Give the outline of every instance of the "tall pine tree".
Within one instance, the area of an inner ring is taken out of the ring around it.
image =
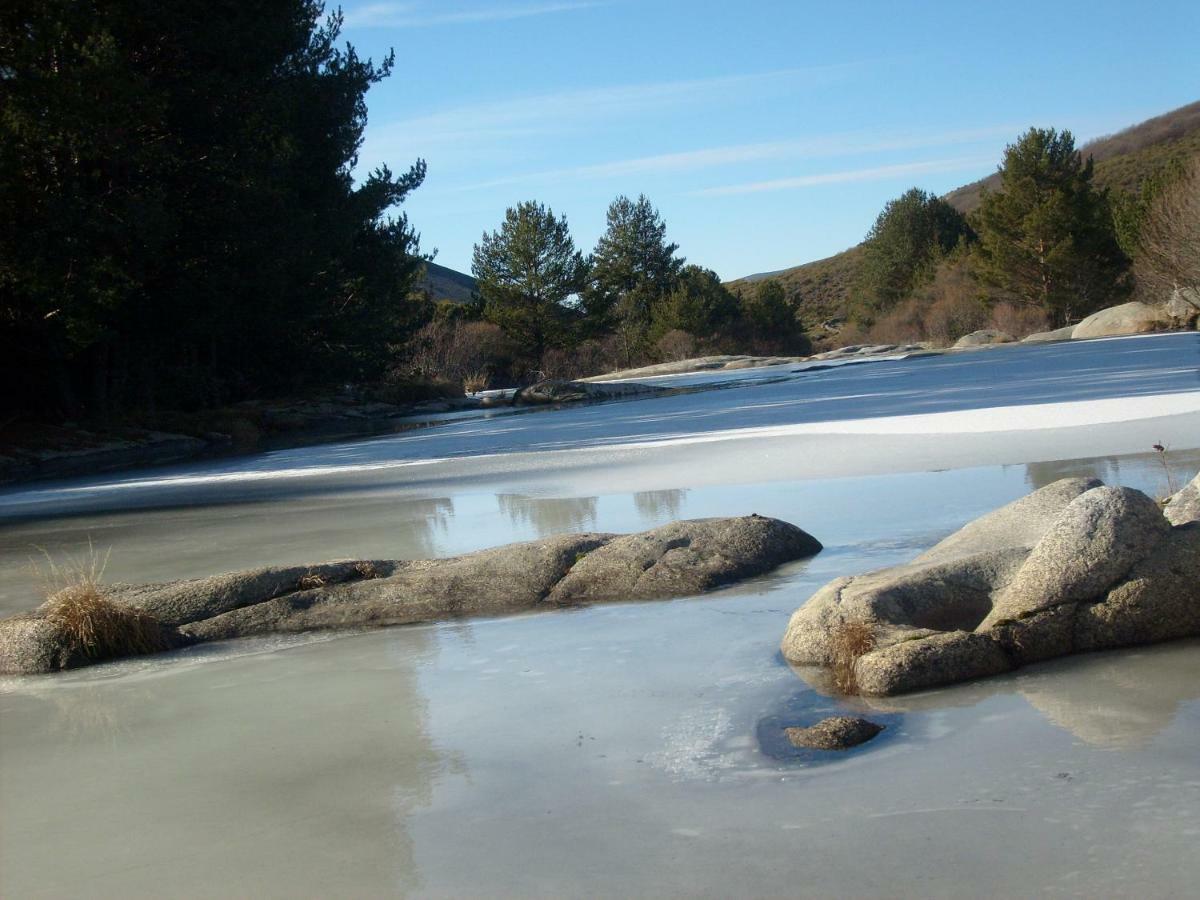
[[[647,198],[643,194],[635,202],[624,196],[617,197],[608,207],[606,231],[599,240],[593,255],[592,282],[586,301],[588,317],[595,327],[614,326],[622,339],[628,364],[646,341],[657,304],[663,301],[676,285],[685,260],[676,256],[678,245],[667,241],[665,222]]]
[[[1092,159],[1082,160],[1070,131],[1032,128],[1006,149],[1001,169],[1001,188],[996,192],[985,192],[973,223],[980,238],[975,251],[976,270],[983,280],[1003,290],[1010,298],[1043,308],[1060,325],[1117,301],[1128,293],[1128,260],[1117,242],[1107,193],[1094,188]]]
[[[588,265],[571,238],[566,217],[555,218],[552,210],[535,201],[528,201],[507,210],[505,221],[497,231],[486,233],[474,248],[472,270],[487,318],[497,324],[526,350],[530,362],[537,366],[548,348],[562,345],[570,340],[575,310],[571,304],[585,288]]]
[[[377,65],[338,43],[342,17],[309,0],[247,0],[213,6],[186,0],[42,0],[0,5],[0,380],[6,387],[0,402],[31,412],[101,415],[127,407],[200,405],[323,382],[377,375],[420,313],[405,301],[420,264],[417,236],[404,217],[389,214],[424,178],[421,161],[396,177],[384,166],[355,182],[352,174],[366,121],[365,93],[393,70],[391,56]]]

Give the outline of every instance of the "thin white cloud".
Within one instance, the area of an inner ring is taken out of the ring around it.
[[[465,191],[532,182],[541,183],[574,180],[592,180],[646,174],[674,173],[771,160],[814,158],[905,150],[973,143],[1016,133],[1013,125],[1003,125],[984,128],[915,135],[882,136],[863,134],[838,134],[806,139],[731,145],[611,161],[603,163],[517,174],[461,186],[455,190]]]
[[[744,91],[785,85],[793,89],[799,81],[822,85],[862,66],[862,62],[825,66],[789,69],[739,75],[575,89],[461,106],[384,125],[367,136],[374,153],[427,154],[433,146],[467,143],[477,146],[490,140],[550,133],[582,122],[593,124],[600,118],[625,117],[670,106],[696,102],[714,103],[721,99],[740,96]]]
[[[830,184],[882,180],[908,175],[951,172],[977,168],[995,163],[994,156],[984,157],[964,157],[916,162],[865,168],[706,188],[692,192],[695,196],[722,196],[783,191]]]
[[[359,28],[410,28],[473,24],[512,20],[587,9],[608,4],[599,0],[564,1],[481,7],[453,10],[428,10],[424,4],[387,2],[366,5],[353,9],[345,14],[345,26]]]

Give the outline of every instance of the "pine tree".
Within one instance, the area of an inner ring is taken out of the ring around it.
[[[917,188],[913,188],[887,204],[876,220],[863,245],[863,259],[857,288],[874,310],[884,311],[907,297],[916,286],[932,277],[937,265],[963,240],[970,240],[974,236],[964,216],[942,199]]]
[[[548,347],[565,344],[569,339],[574,310],[570,304],[584,290],[589,266],[571,239],[566,217],[556,218],[552,210],[535,201],[528,201],[507,210],[505,221],[497,231],[486,233],[474,248],[472,270],[487,318],[498,325],[524,348],[534,364],[539,363]]]
[[[686,265],[681,269],[675,287],[654,308],[650,339],[656,340],[669,331],[678,330],[697,337],[709,337],[736,319],[739,313],[738,298],[723,285],[715,272],[697,265]]]
[[[420,265],[417,235],[394,209],[425,177],[422,161],[396,176],[384,166],[355,182],[353,172],[366,121],[365,93],[392,71],[392,55],[375,65],[339,42],[341,16],[310,0],[247,0],[213,10],[189,0],[44,1],[0,5],[0,384],[0,403],[34,412],[100,416],[124,407],[202,405],[301,386],[378,375],[419,314],[405,302]]]
[[[979,239],[975,255],[976,269],[981,278],[1019,301],[1044,308],[1059,325],[1117,301],[1128,292],[1128,260],[1117,243],[1108,196],[1093,186],[1093,160],[1082,160],[1070,132],[1032,128],[1006,149],[1001,169],[1001,189],[984,193],[974,223]]]
[[[647,198],[643,194],[635,202],[622,195],[610,204],[607,214],[607,229],[599,241],[593,255],[592,283],[586,303],[587,314],[594,327],[615,326],[622,338],[628,363],[646,341],[656,305],[662,301],[676,285],[684,260],[676,256],[677,244],[666,242],[666,224]]]

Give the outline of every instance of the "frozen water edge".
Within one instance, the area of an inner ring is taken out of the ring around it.
[[[1200,469],[1200,424],[1187,365],[1198,345],[1173,338],[1123,341],[1121,362],[1083,353],[1072,364],[1090,372],[1084,385],[1046,356],[990,351],[936,371],[886,363],[849,369],[810,391],[799,380],[708,394],[722,403],[628,404],[465,425],[418,442],[388,440],[247,459],[229,470],[181,467],[180,477],[296,470],[294,477],[123,488],[159,473],[47,486],[34,516],[13,514],[30,493],[0,495],[0,606],[25,606],[33,583],[22,568],[30,544],[77,551],[89,537],[112,549],[111,577],[151,581],[259,564],[342,556],[435,556],[568,530],[636,531],[673,518],[758,512],[794,521],[824,540],[826,552],[752,583],[703,598],[300,640],[240,642],[0,686],[0,895],[601,896],[1189,895],[1200,873],[1192,848],[1200,831],[1200,646],[1193,642],[1067,660],[1006,677],[865,708],[818,697],[776,657],[788,614],[830,577],[907,560],[961,524],[1052,479],[1081,473],[1159,493],[1165,476],[1150,443],[1166,442],[1178,481]],[[755,737],[762,723],[846,708],[887,719],[886,738],[845,758],[782,761],[761,753]],[[1006,358],[1046,367],[1015,389],[971,385],[1004,369]],[[315,475],[308,467],[417,461],[425,465]],[[857,409],[867,433],[831,433],[837,410]],[[713,440],[654,445],[687,435]]]

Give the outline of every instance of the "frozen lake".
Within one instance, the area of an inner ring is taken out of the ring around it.
[[[736,589],[701,598],[319,638],[235,642],[0,686],[0,896],[730,896],[1190,895],[1200,871],[1192,850],[1200,833],[1200,645],[1194,642],[1067,660],[997,679],[875,705],[871,714],[890,725],[882,738],[853,756],[790,758],[771,740],[781,722],[804,724],[847,705],[818,695],[780,661],[776,648],[791,611],[829,578],[904,561],[972,518],[1057,478],[1085,473],[1161,495],[1169,478],[1149,445],[1167,443],[1172,477],[1181,483],[1200,469],[1200,334],[992,350],[793,374],[788,366],[723,375],[723,389],[651,400],[474,420],[386,438],[11,489],[0,494],[0,610],[24,609],[38,589],[29,558],[108,547],[113,580],[161,580],[252,566],[350,556],[433,557],[571,530],[634,531],[678,518],[756,512],[793,521],[825,542],[825,553]]]

